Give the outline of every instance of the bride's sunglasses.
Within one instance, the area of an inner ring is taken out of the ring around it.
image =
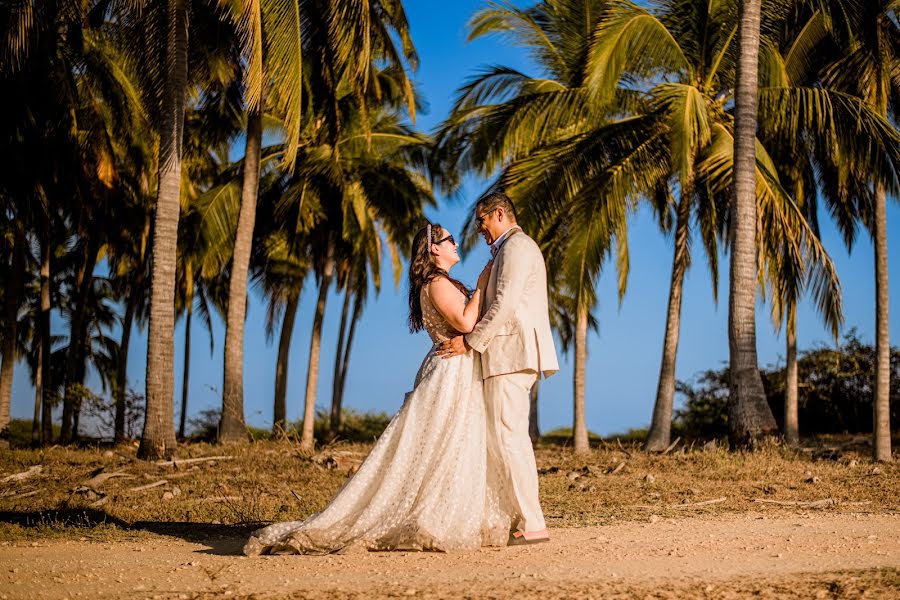
[[[449,235],[435,242],[432,243],[438,245],[439,245],[446,241],[450,241],[450,243],[456,245],[453,235]]]

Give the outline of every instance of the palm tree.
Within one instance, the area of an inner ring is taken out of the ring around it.
[[[636,105],[635,124],[646,121],[647,133],[628,145],[653,151],[628,158],[642,158],[649,169],[657,162],[663,169],[654,173],[657,181],[646,180],[641,192],[652,201],[664,232],[672,228],[674,211],[674,248],[662,358],[652,421],[644,447],[647,451],[661,451],[669,446],[675,385],[676,362],[684,276],[690,264],[691,222],[695,219],[700,231],[715,290],[718,284],[718,233],[722,228],[722,207],[709,186],[722,157],[714,154],[730,136],[731,117],[725,109],[733,71],[732,42],[736,27],[733,7],[728,3],[681,2],[676,0],[662,3],[657,14],[631,3],[622,3],[610,9],[595,32],[589,84],[595,97],[609,100],[626,79],[648,80],[650,88],[644,106]],[[676,203],[669,199],[670,179],[679,192]],[[621,127],[624,120],[611,127]]]
[[[314,317],[304,416],[303,449],[311,449],[318,373],[318,352],[327,294],[337,261],[348,254],[353,242],[363,240],[375,250],[365,252],[379,265],[384,234],[399,277],[401,250],[417,218],[421,218],[422,205],[433,201],[431,189],[423,175],[429,140],[401,122],[399,106],[403,103],[406,75],[394,66],[376,72],[374,90],[361,98],[344,87],[337,104],[340,138],[323,125],[324,117],[311,116],[303,121],[302,143],[292,172],[278,163],[285,152],[283,143],[261,149],[262,174],[259,226],[254,263],[260,281],[269,297],[268,332],[285,304],[276,380],[275,428],[279,429],[286,414],[286,362],[300,288],[308,268],[313,268],[319,282],[319,299]],[[219,258],[228,255],[233,224],[240,209],[237,179],[232,179],[207,191],[202,200],[206,235]],[[381,233],[373,237],[366,233],[376,227]]]
[[[360,222],[350,222],[354,229],[349,236],[352,241],[347,247],[348,252],[337,265],[337,287],[343,288],[344,296],[334,369],[330,423],[330,436],[337,437],[341,426],[344,388],[349,368],[350,355],[358,323],[368,297],[370,280],[376,295],[380,292],[381,286],[380,266],[382,246],[377,225],[370,217]],[[400,251],[397,245],[400,240],[393,236],[387,239],[396,264],[396,258]],[[399,269],[394,268],[394,285],[399,285]]]
[[[550,286],[551,307],[550,318],[551,326],[557,334],[563,353],[568,353],[574,346],[575,358],[573,385],[574,398],[573,441],[575,454],[585,454],[589,449],[589,439],[586,421],[585,389],[586,383],[587,339],[588,329],[598,332],[599,324],[591,311],[582,309],[579,305],[576,295],[568,292],[566,287],[560,283],[560,279],[551,277]],[[533,425],[535,432],[529,431],[533,442],[537,441],[537,391],[537,381],[531,391],[534,416]],[[551,275],[562,272],[553,264],[552,257],[561,255],[555,252],[549,254],[552,266],[548,269]]]
[[[298,168],[298,185],[315,185],[326,217],[310,238],[314,248],[313,255],[321,257],[315,267],[319,289],[311,336],[301,447],[307,451],[313,450],[313,434],[321,328],[329,289],[338,262],[353,252],[353,244],[363,242],[368,248],[364,253],[370,263],[373,276],[380,270],[382,233],[370,233],[380,227],[387,241],[395,267],[395,279],[399,277],[399,260],[415,223],[421,219],[423,205],[433,203],[432,191],[423,175],[425,157],[431,141],[401,123],[397,109],[368,107],[368,122],[352,118],[344,119],[343,137],[336,144],[337,153],[328,144],[313,148],[302,157],[305,164]],[[348,115],[361,115],[360,109],[350,102]],[[387,82],[392,75],[386,72]]]
[[[349,369],[351,351],[355,337],[357,326],[360,320],[365,303],[365,294],[352,294],[353,302],[353,307],[349,317],[350,324],[345,338],[339,335],[341,343],[338,345],[341,350],[335,358],[335,381],[332,400],[331,423],[331,434],[336,437],[342,423],[342,411],[345,386]]]
[[[20,220],[12,224],[12,257],[8,273],[7,283],[3,291],[5,310],[3,318],[2,345],[0,352],[2,363],[0,369],[0,446],[8,446],[11,398],[14,369],[17,359],[19,309],[22,296],[26,264],[25,257],[25,248],[26,240],[24,226]]]
[[[59,337],[55,336],[45,339],[42,329],[42,292],[44,287],[37,269],[30,269],[18,328],[20,335],[19,355],[23,357],[30,370],[31,380],[35,390],[34,408],[32,428],[32,445],[52,445],[52,417],[51,410],[58,392],[58,387],[54,382],[57,369],[50,371],[51,360],[44,360],[44,341],[51,348],[57,344]],[[28,262],[40,268],[40,261],[28,251]]]
[[[658,131],[668,151],[659,157],[667,167],[665,177],[656,184],[656,194],[668,187],[666,180],[674,179],[678,189],[678,198],[674,205],[674,246],[662,356],[652,421],[643,449],[659,452],[669,446],[675,385],[676,360],[679,337],[683,282],[691,261],[691,222],[694,217],[699,224],[715,290],[718,278],[717,251],[718,209],[704,186],[703,159],[713,141],[714,127],[728,121],[722,107],[722,96],[729,83],[734,16],[729,3],[698,3],[668,2],[662,4],[658,15],[626,3],[610,10],[594,35],[594,53],[590,61],[591,83],[598,98],[609,97],[625,73],[651,71],[665,65],[665,82],[650,89],[647,109],[658,118]],[[672,221],[668,198],[655,206],[663,231],[671,230]],[[644,50],[656,45],[656,54]],[[655,191],[651,188],[644,193],[651,194]]]
[[[238,441],[244,439],[246,432],[243,407],[243,332],[246,312],[247,280],[256,213],[256,204],[259,185],[259,170],[262,141],[262,97],[256,107],[251,107],[248,116],[241,197],[241,206],[238,218],[230,272],[226,320],[222,417],[218,436],[220,441]],[[301,82],[295,82],[299,90]],[[299,39],[296,45],[299,54]]]
[[[764,90],[815,85],[819,83],[819,72],[827,55],[828,38],[824,13],[807,4],[785,3],[784,10],[763,27],[767,32],[760,53],[760,84]],[[816,171],[829,172],[834,168],[823,164],[830,161],[833,148],[817,148],[815,143],[818,133],[793,137],[776,135],[772,138],[763,138],[764,145],[769,148],[784,189],[810,225],[811,233],[818,235],[818,196],[833,197],[837,194],[816,177]],[[805,288],[813,283],[804,271],[796,271],[793,261],[780,261],[773,255],[767,275],[772,319],[777,329],[784,325],[786,349],[785,394],[782,431],[786,444],[793,445],[799,444],[798,399],[798,380],[796,316],[797,304]],[[836,341],[843,319],[839,294],[831,301],[817,304],[821,315]],[[850,247],[854,233],[854,227],[843,226],[842,231]],[[835,205],[832,214],[846,213],[846,205]],[[845,223],[854,223],[856,218],[852,217]]]
[[[273,411],[273,434],[282,434],[287,428],[287,402],[286,398],[289,358],[292,336],[303,285],[309,270],[309,262],[306,254],[292,252],[285,233],[277,229],[278,225],[273,220],[264,216],[263,231],[272,231],[257,246],[261,249],[253,267],[255,280],[260,281],[269,300],[266,319],[266,333],[269,340],[273,337],[277,321],[281,318],[281,327],[279,339],[274,388],[275,392]],[[276,203],[267,199],[265,191],[262,197],[265,206],[271,206]],[[294,234],[303,235],[299,231]]]
[[[900,109],[900,11],[900,3],[896,0],[877,0],[861,2],[835,0],[824,4],[830,16],[844,15],[846,20],[834,25],[833,29],[839,45],[840,57],[825,69],[822,77],[825,81],[862,99],[875,113],[886,119],[890,117],[896,122]],[[874,381],[873,416],[873,454],[877,461],[891,461],[889,388],[890,384],[890,346],[888,322],[889,289],[888,285],[886,199],[889,192],[898,194],[897,173],[895,169],[892,178],[873,181],[862,168],[858,173],[863,182],[871,181],[872,195],[872,209],[867,224],[873,240],[875,265],[876,313],[875,326],[876,364]],[[839,29],[846,22],[846,31]]]
[[[470,19],[470,40],[490,34],[503,36],[528,49],[547,76],[539,79],[503,66],[490,67],[469,81],[461,90],[450,116],[439,131],[437,161],[446,188],[453,189],[461,173],[472,170],[488,177],[505,166],[500,182],[516,203],[520,223],[541,245],[545,256],[566,258],[558,267],[548,266],[548,272],[565,274],[557,284],[575,299],[573,307],[575,356],[574,389],[574,444],[577,454],[589,449],[585,416],[585,392],[588,321],[596,300],[594,288],[602,264],[617,242],[620,294],[624,294],[627,246],[624,217],[630,205],[623,196],[611,196],[600,199],[601,208],[594,213],[597,198],[593,191],[580,187],[555,190],[559,195],[548,195],[540,176],[546,167],[532,160],[536,150],[596,126],[607,118],[607,113],[592,104],[585,89],[585,66],[590,54],[591,34],[609,3],[604,1],[547,0],[529,9],[520,9],[508,3],[492,3]],[[475,234],[471,221],[467,226],[467,238]]]
[[[843,16],[860,13],[837,1],[820,5],[788,7],[781,19],[763,26],[769,32],[761,51],[760,127],[763,143],[773,148],[773,156],[785,188],[809,222],[814,233],[818,232],[817,215],[818,198],[824,199],[850,249],[855,238],[857,220],[866,220],[873,202],[873,190],[880,186],[895,188],[897,180],[897,160],[900,137],[882,115],[847,94],[864,97],[852,86],[832,75],[853,71],[857,67],[836,68],[835,56],[843,57],[850,20]],[[788,361],[786,371],[785,436],[790,443],[797,437],[795,319],[796,299],[805,286],[814,290],[821,283],[813,272],[779,263],[776,255],[768,270],[772,285],[772,313],[776,324],[786,320]],[[836,339],[840,322],[840,295],[817,296],[817,306]]]
[[[163,58],[159,63],[152,63],[145,74],[152,104],[159,107],[156,119],[160,123],[157,189],[153,227],[146,386],[146,414],[138,457],[148,459],[170,455],[176,445],[173,410],[175,297],[178,224],[181,210],[182,162],[188,76],[189,25],[190,17],[199,22],[194,30],[198,38],[206,35],[217,41],[221,25],[218,11],[203,3],[190,4],[188,0],[167,0],[165,6],[150,4],[134,22],[134,35],[147,43],[135,45],[138,50]],[[206,46],[217,48],[215,44],[197,44],[193,58],[199,59],[192,66],[192,77],[201,82],[213,79],[223,62],[206,52]],[[230,31],[221,36],[230,40]],[[156,23],[166,23],[161,30]],[[232,46],[225,42],[226,51]]]
[[[322,329],[328,295],[335,268],[335,242],[331,233],[327,233],[321,251],[324,257],[317,270],[319,291],[313,318],[307,372],[302,430],[300,447],[303,452],[311,452],[314,447],[314,425]]]
[[[108,278],[94,276],[85,303],[78,308],[82,311],[82,339],[67,339],[67,345],[59,350],[68,357],[73,350],[72,346],[77,344],[83,353],[73,370],[74,379],[65,374],[65,385],[69,386],[73,402],[71,433],[72,439],[78,439],[80,432],[79,428],[82,405],[85,399],[93,396],[84,383],[89,366],[99,377],[104,392],[111,390],[114,384],[117,372],[115,361],[119,354],[119,344],[109,335],[109,331],[119,319],[113,306],[115,298],[111,282]],[[71,317],[68,313],[74,309],[74,305],[64,306],[62,312],[64,316]]]
[[[48,446],[53,442],[52,416],[52,409],[55,399],[52,383],[52,345],[50,312],[51,308],[51,259],[50,212],[49,207],[45,206],[46,215],[41,238],[40,299],[39,338],[41,346],[40,351],[40,372],[42,413],[42,431],[41,440],[43,445]]]
[[[403,67],[404,58],[415,69],[417,60],[400,0],[342,0],[338,2],[298,4],[295,0],[265,0],[245,4],[241,19],[245,42],[248,119],[241,199],[232,263],[226,329],[222,424],[220,434],[222,440],[240,439],[244,434],[242,380],[242,351],[247,279],[258,193],[263,111],[267,94],[276,97],[276,112],[282,116],[286,138],[281,166],[289,171],[294,167],[301,135],[301,91],[304,86],[303,47],[305,42],[320,64],[310,78],[316,86],[313,102],[334,106],[338,94],[337,82],[348,83],[359,96],[371,86],[378,92],[375,64],[397,66],[410,111],[414,115],[412,89]],[[403,57],[395,46],[395,36],[402,45]],[[333,132],[339,131],[339,124],[332,119]],[[300,15],[303,7],[309,14]],[[266,73],[278,73],[269,78]]]
[[[9,150],[26,164],[38,164],[29,170],[13,168],[17,200],[23,203],[16,212],[35,230],[43,228],[39,217],[24,208],[30,204],[43,206],[47,221],[63,216],[64,235],[72,235],[71,244],[82,253],[79,268],[75,268],[77,289],[71,295],[71,338],[84,340],[82,307],[91,285],[108,200],[119,195],[122,159],[130,156],[143,114],[128,64],[124,60],[114,32],[104,17],[110,6],[99,2],[76,3],[38,2],[10,6],[10,20],[4,22],[1,66],[4,88],[13,90],[8,112],[13,122],[10,140],[16,140]],[[75,402],[66,384],[62,440],[70,440],[76,418]],[[66,375],[74,384],[86,350],[76,343],[65,357]],[[84,217],[92,214],[94,230],[87,236]],[[74,255],[61,256],[61,265],[67,265]],[[55,224],[47,222],[46,227],[52,232]]]
[[[212,311],[211,304],[222,305],[210,300],[211,288],[216,288],[216,282],[207,281],[203,276],[203,272],[199,265],[202,259],[196,245],[179,249],[179,267],[176,282],[176,315],[184,315],[185,320],[183,356],[183,371],[181,397],[181,407],[177,432],[178,439],[185,440],[188,405],[188,399],[190,380],[190,363],[193,315],[196,308],[206,327],[210,341],[210,355],[214,350],[214,344],[211,315]],[[186,224],[196,220],[191,215],[181,219],[182,231],[189,231],[191,226]],[[193,237],[188,234],[180,237]]]
[[[731,213],[731,249],[729,306],[730,391],[728,405],[729,439],[733,446],[752,446],[762,439],[776,433],[777,426],[768,406],[758,367],[756,348],[755,315],[757,259],[756,238],[757,207],[756,196],[756,150],[758,58],[760,39],[760,16],[761,0],[741,0],[738,18],[738,51],[735,82],[734,137],[734,180]]]
[[[74,280],[71,286],[73,292],[66,304],[71,306],[69,344],[66,351],[66,361],[63,404],[62,425],[59,439],[63,443],[70,442],[78,437],[77,424],[80,407],[79,391],[82,385],[82,377],[78,377],[83,367],[87,341],[85,331],[88,296],[94,286],[94,269],[100,252],[102,231],[98,231],[93,235],[88,235],[83,230],[78,236],[82,240],[73,253],[78,259]],[[96,225],[97,220],[91,219]]]
[[[299,303],[300,296],[299,292],[290,295],[284,308],[284,317],[279,338],[279,344],[276,370],[275,391],[273,414],[273,433],[280,433],[286,429],[287,419],[287,405],[286,398],[289,355],[292,335]]]
[[[178,224],[180,208],[181,168],[181,151],[187,82],[188,38],[188,0],[165,0],[165,44],[163,48],[164,80],[159,136],[160,140],[158,184],[153,231],[146,378],[146,413],[138,456],[144,459],[168,457],[176,447],[173,410],[174,367],[175,271]]]
[[[716,5],[711,13],[705,5],[678,0],[661,4],[658,15],[631,3],[619,3],[607,12],[594,33],[592,52],[588,65],[587,89],[598,104],[609,103],[617,107],[616,117],[540,150],[506,170],[505,178],[523,182],[533,181],[549,189],[543,197],[566,197],[567,190],[580,187],[600,197],[624,199],[637,194],[651,200],[666,230],[671,223],[670,179],[674,178],[681,196],[675,215],[691,189],[696,197],[697,219],[715,284],[717,278],[716,257],[719,237],[731,241],[727,198],[733,188],[732,168],[734,163],[733,116],[726,106],[731,93],[729,46],[738,24],[726,5]],[[790,261],[800,273],[806,264],[817,303],[834,303],[841,293],[833,266],[805,219],[778,182],[773,161],[762,142],[755,143],[756,199],[759,206],[758,238],[765,243],[758,252],[759,283],[764,283],[764,274],[777,262]],[[831,140],[850,155],[859,155],[868,165],[889,153],[890,135],[855,103],[820,89],[775,89],[766,90],[766,108],[761,125],[784,136],[818,135],[820,140]],[[657,403],[657,420],[665,420],[665,410],[667,402]],[[857,143],[863,129],[869,135],[867,145]],[[657,430],[667,432],[668,426],[661,423]],[[578,222],[591,223],[587,216]]]
[[[110,246],[109,266],[120,302],[125,307],[121,322],[122,332],[119,344],[119,352],[116,360],[117,370],[113,391],[115,407],[114,428],[114,438],[117,444],[127,441],[125,428],[126,421],[127,368],[131,333],[136,322],[140,326],[146,323],[148,307],[146,300],[146,286],[149,268],[147,252],[150,234],[150,216],[149,211],[137,209],[125,222],[132,223],[144,223],[139,234],[132,230],[122,230],[122,237]]]
[[[201,84],[205,92],[203,101],[185,111],[185,123],[181,196],[182,212],[179,221],[178,251],[176,275],[176,315],[185,317],[181,406],[178,427],[178,439],[185,439],[187,424],[192,327],[195,309],[205,325],[210,341],[210,355],[214,349],[212,326],[212,310],[225,315],[226,287],[231,279],[227,256],[233,253],[232,242],[212,235],[215,229],[206,222],[211,205],[219,197],[234,194],[234,166],[225,166],[230,143],[240,129],[238,105],[238,83],[234,77],[217,75],[213,70]],[[215,185],[224,172],[226,181],[225,185]],[[229,225],[234,223],[230,214],[226,219]],[[241,423],[244,416],[240,410]]]

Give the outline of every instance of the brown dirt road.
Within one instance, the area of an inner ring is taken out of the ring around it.
[[[552,543],[520,548],[484,549],[476,553],[456,555],[408,552],[353,553],[320,557],[274,556],[251,558],[237,556],[243,539],[218,537],[197,544],[173,537],[153,537],[139,541],[117,542],[72,541],[6,542],[0,547],[0,599],[103,598],[331,598],[354,597],[487,598],[735,598],[739,597],[844,598],[900,598],[900,514],[839,514],[824,512],[777,512],[670,519],[651,518],[651,522],[552,530]]]

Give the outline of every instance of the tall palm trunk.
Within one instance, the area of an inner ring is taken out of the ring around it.
[[[538,443],[540,439],[540,434],[538,422],[538,406],[539,388],[540,384],[538,379],[533,385],[530,391],[529,424],[529,436],[533,445]]]
[[[586,421],[585,394],[587,349],[588,309],[579,303],[576,312],[575,353],[574,378],[573,382],[574,392],[574,421],[573,426],[574,448],[575,454],[584,454],[589,452],[589,442]]]
[[[644,446],[644,450],[653,452],[665,450],[670,444],[672,416],[675,388],[677,350],[679,341],[680,321],[684,277],[689,263],[688,239],[690,222],[691,186],[682,186],[682,192],[677,212],[674,250],[663,351],[655,403],[651,425]]]
[[[180,208],[181,155],[187,73],[188,33],[188,0],[167,0],[167,35],[165,65],[166,78],[161,119],[158,191],[154,221],[150,310],[146,375],[146,408],[143,432],[137,456],[145,460],[169,456],[176,446],[173,409],[174,368],[175,280],[178,225]]]
[[[182,392],[181,407],[178,432],[178,438],[183,440],[185,438],[186,420],[188,401],[190,365],[191,327],[193,302],[191,301],[187,306],[187,310],[185,320],[185,338],[183,360],[183,369]]]
[[[117,367],[115,391],[115,416],[114,435],[116,443],[122,443],[127,440],[125,432],[127,378],[127,369],[130,338],[136,306],[135,300],[129,297],[126,302],[119,356]]]
[[[248,120],[243,169],[243,184],[232,263],[227,312],[224,359],[223,409],[218,441],[227,442],[244,440],[247,434],[243,406],[243,341],[246,310],[248,272],[254,231],[259,181],[259,171],[262,135],[262,100],[260,106],[248,115]]]
[[[349,330],[343,352],[341,372],[338,384],[337,405],[337,411],[339,423],[342,413],[343,400],[349,365],[351,351],[355,335],[356,327],[360,319],[363,305],[361,296],[357,295],[354,302],[354,307],[351,319]]]
[[[276,371],[273,428],[273,433],[277,434],[286,428],[286,395],[289,357],[292,334],[294,327],[295,319],[299,304],[299,289],[296,293],[292,293],[288,301],[285,312],[280,337]]]
[[[12,387],[16,362],[17,328],[19,305],[19,296],[22,288],[23,272],[25,268],[25,239],[24,232],[21,222],[17,220],[15,228],[11,269],[11,276],[5,291],[5,330],[3,336],[2,357],[2,366],[0,366],[0,447],[8,446]]]
[[[352,293],[349,288],[345,292],[342,308],[338,339],[337,349],[335,357],[332,392],[332,402],[330,418],[330,433],[332,437],[336,437],[340,426],[341,409],[339,400],[344,354],[344,341],[349,313]]]
[[[37,353],[37,362],[35,372],[34,385],[35,389],[34,404],[31,438],[32,446],[38,446],[41,442],[41,436],[42,382],[42,370],[43,354],[41,344],[38,344]]]
[[[876,293],[876,367],[873,406],[873,453],[876,461],[891,461],[890,401],[890,351],[888,307],[889,302],[886,206],[886,194],[884,186],[877,184],[875,189],[874,242]]]
[[[311,452],[314,448],[314,430],[315,408],[317,389],[321,339],[321,335],[328,293],[334,270],[334,244],[329,240],[325,263],[319,289],[319,294],[313,324],[311,337],[306,390],[305,395],[304,415],[300,451]]]
[[[758,365],[755,328],[755,307],[757,278],[756,224],[757,220],[755,147],[756,133],[758,55],[760,39],[760,0],[742,0],[739,8],[738,58],[735,96],[733,190],[731,213],[732,242],[730,271],[729,310],[730,390],[728,405],[729,437],[732,447],[754,446],[761,438],[777,433],[777,426],[767,403]]]
[[[96,263],[98,248],[95,238],[91,238],[86,245],[82,262],[76,278],[77,295],[72,307],[72,317],[70,325],[70,341],[66,355],[62,423],[60,437],[60,443],[68,443],[77,438],[77,413],[81,405],[80,388],[84,378],[79,376],[84,366],[86,349],[85,314],[88,298],[93,282],[93,273]]]
[[[42,432],[41,441],[43,445],[50,445],[53,441],[52,415],[53,395],[51,373],[51,364],[52,356],[50,320],[51,302],[51,239],[49,214],[46,219],[41,248],[41,264],[40,277],[41,281],[40,300],[41,309],[39,330],[42,360],[40,365],[41,371],[40,384],[42,408]]]
[[[785,442],[790,445],[797,445],[799,441],[798,398],[798,371],[796,337],[796,307],[792,305],[788,307],[786,329],[786,358],[785,381],[784,422],[783,426]]]

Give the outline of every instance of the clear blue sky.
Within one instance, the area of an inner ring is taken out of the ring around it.
[[[663,237],[648,212],[642,210],[630,224],[631,272],[627,295],[620,307],[616,294],[614,270],[610,269],[601,277],[596,315],[600,324],[599,334],[590,334],[587,372],[587,420],[590,430],[606,435],[650,423],[662,346],[673,240]],[[456,89],[481,66],[498,63],[535,73],[523,51],[489,39],[466,44],[466,21],[482,3],[474,0],[441,1],[407,0],[406,6],[421,64],[415,78],[430,107],[427,114],[419,115],[417,127],[428,132],[447,116]],[[346,407],[394,413],[399,407],[430,344],[425,333],[409,334],[406,326],[405,287],[393,288],[386,264],[383,292],[369,303],[358,330],[345,397]],[[728,259],[722,256],[718,306],[714,303],[709,273],[703,257],[698,255],[685,280],[677,376],[686,380],[704,369],[722,366],[728,359],[727,327]],[[872,343],[874,328],[874,285],[872,248],[864,232],[849,256],[826,215],[822,214],[823,241],[836,264],[843,285],[846,326],[857,328],[864,341]],[[265,304],[255,290],[251,293],[245,337],[244,393],[246,418],[251,425],[271,426],[277,340],[267,342],[264,331]],[[224,328],[221,320],[214,321],[215,351],[210,356],[208,335],[196,321],[192,348],[189,413],[220,406]],[[316,290],[310,282],[304,290],[293,337],[288,390],[288,416],[291,421],[301,418],[307,370],[309,336]],[[572,423],[572,356],[561,356],[561,371],[542,384],[540,395],[540,424],[543,431]],[[900,249],[897,236],[900,225],[900,208],[893,201],[888,206],[891,336],[893,346],[900,343]],[[341,299],[332,293],[324,327],[318,404],[330,405],[332,373]],[[469,181],[457,200],[440,199],[438,208],[427,215],[458,234],[471,202],[486,185],[485,181]],[[773,330],[767,306],[759,305],[757,327],[760,364],[764,366],[784,360],[784,335]],[[802,349],[831,340],[809,302],[803,302],[798,317],[798,345]],[[130,386],[143,393],[146,350],[146,333],[137,331],[132,335],[128,373]],[[22,364],[16,371],[12,411],[16,418],[31,418],[34,395]],[[453,273],[472,284],[488,256],[485,248],[479,246]],[[182,376],[183,323],[179,322],[176,340],[176,423]]]

